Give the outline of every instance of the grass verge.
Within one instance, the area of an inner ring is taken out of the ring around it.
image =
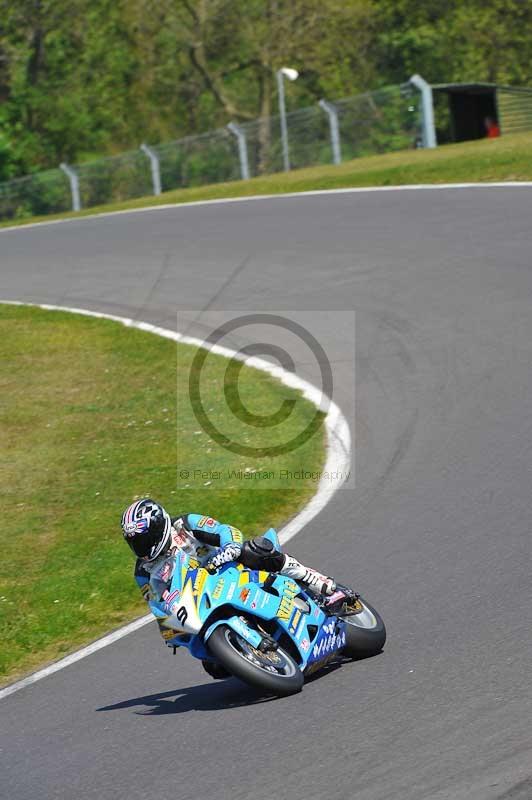
[[[255,195],[359,187],[402,185],[407,184],[506,181],[532,181],[532,132],[505,136],[496,139],[475,141],[443,146],[433,150],[412,150],[356,159],[337,166],[329,165],[298,170],[247,180],[169,191],[157,197],[148,196],[68,213],[3,222],[1,226],[25,224],[33,222],[92,215],[100,213],[166,204],[251,196]]]
[[[177,478],[176,449],[189,469],[249,470],[252,460],[215,448],[192,416],[180,415],[176,427],[176,409],[185,408],[191,362],[196,349],[109,321],[27,307],[0,305],[0,352],[4,366],[1,377],[0,428],[3,459],[0,465],[5,513],[2,553],[4,567],[0,579],[0,683],[4,683],[146,612],[132,578],[133,559],[120,534],[119,521],[123,508],[139,495],[154,495],[174,513],[194,511],[232,522],[250,536],[287,519],[303,505],[316,488],[312,482],[285,483],[272,489],[247,481],[207,484],[202,478],[182,485]],[[253,414],[273,414],[287,398],[297,401],[282,436],[306,426],[315,414],[314,406],[264,373],[244,367],[238,377],[242,398]],[[239,428],[219,391],[228,362],[219,356],[209,356],[205,364],[202,387],[205,406],[236,432]],[[260,459],[260,467],[320,469],[324,458],[323,429],[294,452],[274,459]],[[267,432],[247,426],[248,443],[258,445]]]

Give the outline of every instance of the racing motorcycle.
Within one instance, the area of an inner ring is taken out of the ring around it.
[[[150,606],[168,646],[173,648],[186,647],[192,656],[201,660],[208,673],[217,678],[233,676],[272,695],[285,696],[301,691],[305,678],[337,658],[361,659],[375,655],[382,650],[386,637],[385,626],[377,611],[358,595],[332,605],[323,606],[323,600],[314,596],[292,579],[278,574],[246,569],[243,565],[231,561],[212,575],[193,557],[180,550],[177,556],[170,586],[165,589],[162,601],[150,600]],[[264,534],[279,549],[280,545],[275,531],[271,529]],[[154,586],[155,596],[159,587]]]

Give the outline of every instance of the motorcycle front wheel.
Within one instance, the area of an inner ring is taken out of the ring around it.
[[[344,655],[354,660],[358,660],[374,656],[382,650],[386,640],[386,629],[383,621],[378,612],[361,597],[359,597],[354,607],[354,613],[341,615],[346,624],[346,644],[343,650]]]
[[[304,681],[303,675],[296,662],[287,652],[280,648],[263,652],[256,649],[230,627],[226,625],[220,625],[209,638],[207,645],[210,650],[227,671],[247,684],[278,696],[287,696],[301,691]]]

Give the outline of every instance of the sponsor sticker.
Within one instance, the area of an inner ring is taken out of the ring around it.
[[[287,581],[284,586],[283,591],[283,595],[281,599],[277,613],[278,618],[288,621],[290,619],[293,609],[293,603],[294,597],[299,593],[299,588],[297,584],[292,581]]]
[[[158,571],[157,576],[162,582],[167,582],[171,576],[173,569],[173,565],[172,561],[168,560],[164,562],[164,563],[160,570]]]
[[[177,598],[181,595],[179,590],[174,590],[171,594],[167,594],[164,599],[165,601],[165,609],[169,614],[173,614],[173,607]]]
[[[197,528],[204,527],[212,527],[216,525],[216,521],[212,518],[202,517],[197,524]]]
[[[234,594],[237,587],[237,583],[233,583],[229,588],[227,594],[227,601],[230,601],[233,597]]]
[[[149,526],[149,521],[145,518],[138,519],[140,520],[130,522],[125,524],[123,529],[125,534],[126,538],[130,538],[139,533],[145,533]]]
[[[203,587],[208,576],[208,574],[204,569],[199,569],[194,581],[193,586],[193,595],[198,596],[202,593]]]
[[[172,533],[172,543],[175,548],[184,549],[189,545],[190,541],[188,536],[185,530],[182,528]]]
[[[223,578],[222,578],[220,579],[219,579],[214,589],[212,596],[214,600],[218,600],[222,594],[225,582]]]
[[[240,600],[244,603],[247,601],[250,591],[248,588],[244,588],[240,593],[239,596]]]
[[[310,648],[310,644],[309,639],[305,638],[301,640],[300,645],[301,649],[305,652],[307,652]]]
[[[298,609],[296,609],[292,617],[290,625],[290,628],[294,630],[296,629],[298,624],[301,617],[301,611]]]
[[[229,526],[233,540],[234,541],[238,543],[243,543],[243,536],[242,532],[238,529],[232,526]]]
[[[339,634],[330,633],[322,638],[320,640],[314,647],[312,653],[314,659],[320,659],[344,646],[346,642],[346,637],[345,630]],[[325,631],[325,627],[321,630]]]

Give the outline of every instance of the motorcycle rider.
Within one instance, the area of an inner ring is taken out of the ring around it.
[[[278,551],[270,541],[262,536],[245,541],[239,529],[204,515],[189,513],[173,517],[158,503],[149,498],[144,498],[131,504],[122,515],[122,528],[124,539],[137,557],[134,574],[137,583],[144,595],[149,591],[150,576],[154,576],[160,583],[169,584],[173,573],[172,565],[168,563],[180,548],[196,558],[203,567],[212,573],[229,561],[237,561],[249,569],[280,573],[299,582],[313,594],[331,597],[338,591],[334,580],[301,563],[292,556]]]
[[[124,539],[137,557],[134,572],[135,579],[146,600],[164,603],[168,594],[176,562],[175,557],[179,549],[196,558],[201,566],[213,573],[225,563],[237,561],[249,569],[280,573],[302,584],[306,590],[320,597],[324,606],[330,605],[331,610],[340,603],[355,596],[351,589],[336,584],[334,580],[301,563],[291,555],[283,553],[276,549],[270,540],[261,536],[245,541],[241,531],[234,527],[204,515],[188,513],[172,518],[160,504],[149,498],[144,498],[131,504],[123,513],[121,522]],[[214,678],[225,678],[228,673],[219,665],[203,660],[204,669]]]

